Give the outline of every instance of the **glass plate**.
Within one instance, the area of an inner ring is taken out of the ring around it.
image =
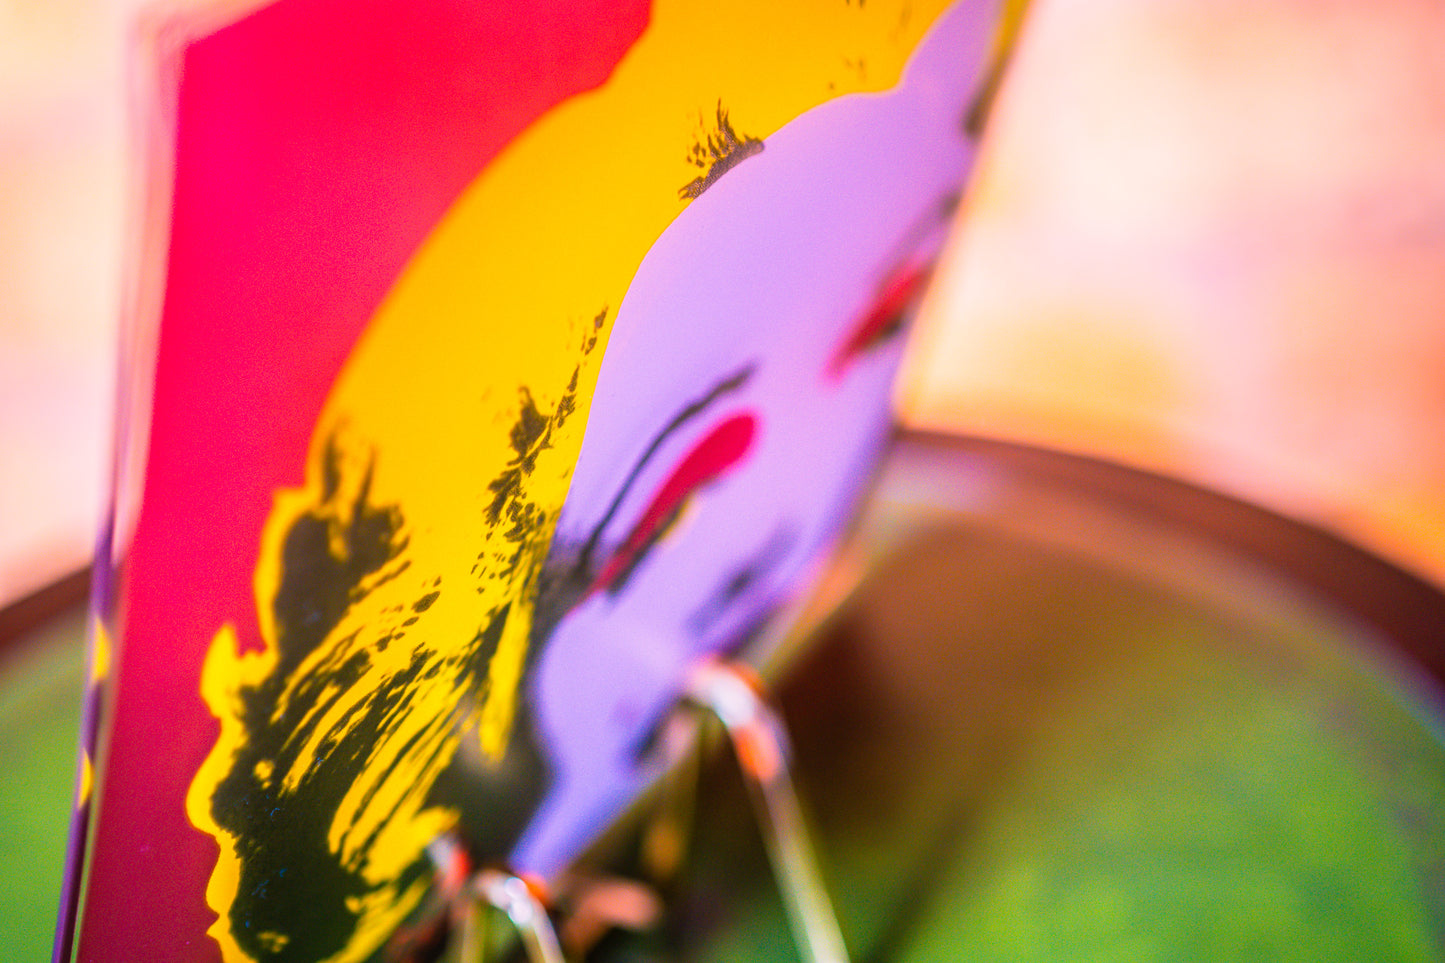
[[[914,436],[896,445],[859,527],[823,587],[810,637],[795,643],[779,694],[794,732],[799,777],[812,806],[817,842],[853,959],[874,961],[1261,960],[1437,960],[1445,958],[1445,765],[1433,629],[1445,623],[1445,601],[1434,589],[1318,531],[1190,487],[1098,463],[1009,446]],[[668,927],[662,936],[608,939],[596,954],[605,959],[792,960],[796,955],[730,760],[704,766],[692,858],[672,885]]]

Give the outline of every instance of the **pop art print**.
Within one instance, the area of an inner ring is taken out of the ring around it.
[[[391,935],[420,908],[434,877],[426,846],[446,834],[473,857],[553,878],[660,772],[646,746],[696,660],[733,650],[795,592],[840,530],[886,439],[902,333],[941,247],[975,149],[967,118],[985,84],[996,9],[982,3],[677,3],[613,12],[597,43],[567,17],[531,29],[499,16],[475,29],[506,33],[518,64],[554,88],[444,154],[476,153],[448,170],[456,195],[433,189],[430,217],[379,164],[413,164],[405,134],[360,121],[347,144],[263,119],[245,132],[303,139],[289,160],[303,184],[321,151],[342,150],[339,181],[313,177],[313,195],[269,196],[270,220],[213,191],[187,164],[259,192],[270,160],[234,164],[227,125],[200,118],[229,58],[248,57],[299,25],[326,37],[320,4],[282,0],[187,48],[180,75],[175,209],[145,497],[121,584],[121,678],[95,830],[79,954],[119,960],[185,944],[184,960],[347,962],[388,958]],[[117,911],[125,861],[169,860],[162,881],[128,889],[128,900],[170,914],[145,933]],[[388,27],[336,26],[363,59],[421,14],[413,10]],[[149,724],[182,733],[165,758],[145,760],[133,733]],[[295,265],[267,245],[297,248],[328,238],[336,248]],[[463,61],[439,71],[442,99],[471,84]],[[347,84],[327,74],[325,102],[345,112]],[[577,61],[567,78],[526,44]],[[151,798],[126,798],[148,765]],[[349,224],[363,195],[373,228]],[[452,36],[428,20],[422,30],[446,48]],[[284,211],[312,204],[322,213],[291,222]],[[192,388],[202,354],[214,383]],[[253,229],[219,234],[227,216]],[[373,91],[392,89],[377,66]],[[266,270],[292,280],[271,288]]]

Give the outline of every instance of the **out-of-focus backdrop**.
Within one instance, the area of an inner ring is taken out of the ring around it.
[[[1445,583],[1445,74],[1445,9],[1426,0],[1370,2],[1167,0],[1037,0],[1009,85],[996,111],[983,166],[900,394],[905,417],[912,423],[1090,453],[1189,479],[1335,531],[1438,583]],[[0,607],[86,564],[105,501],[128,184],[124,100],[125,29],[139,0],[0,0]]]
[[[962,236],[905,392],[908,418],[926,424],[1094,454],[1179,476],[1336,531],[1439,583],[1445,583],[1445,76],[1445,8],[1416,0],[1373,2],[1142,0],[1042,0],[1023,42]]]
[[[3,0],[0,4],[0,607],[87,563],[101,515],[109,441],[121,276],[120,261],[125,176],[121,11],[101,0]]]

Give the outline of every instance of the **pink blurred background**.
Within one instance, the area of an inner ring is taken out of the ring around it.
[[[1424,0],[1341,3],[1318,0],[1037,0],[1011,79],[997,108],[981,170],[899,394],[908,422],[1088,453],[1179,476],[1329,529],[1445,586],[1445,81],[1445,9]],[[0,0],[0,607],[87,564],[105,498],[129,170],[124,117],[124,28],[140,0]]]

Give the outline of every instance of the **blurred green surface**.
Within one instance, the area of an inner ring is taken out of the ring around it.
[[[1369,638],[1261,576],[1226,604],[1196,599],[1056,550],[980,531],[957,530],[912,543],[874,574],[782,693],[797,738],[800,776],[813,805],[823,858],[854,959],[865,961],[1432,961],[1445,960],[1445,752],[1405,704],[1389,667],[1367,657]],[[678,891],[671,943],[607,947],[620,957],[653,956],[711,960],[793,960],[796,956],[729,762],[714,766],[701,796],[696,859]]]
[[[0,866],[5,867],[5,885],[0,887],[0,959],[11,961],[49,960],[56,923],[77,756],[78,730],[85,671],[84,606],[55,620],[11,648],[0,671]]]
[[[1301,597],[1272,575],[1245,568],[1221,578],[1215,560],[1185,556],[1177,582],[983,525],[944,525],[903,540],[833,619],[779,692],[797,744],[799,772],[850,948],[859,963],[891,961],[1445,961],[1445,751],[1412,707],[1396,667],[1372,654],[1375,641],[1321,600]],[[74,611],[12,651],[0,674],[0,860],[10,877],[0,893],[0,960],[47,958],[60,886],[84,669],[83,614]],[[672,889],[669,925],[649,938],[610,937],[594,956],[614,960],[793,960],[797,957],[734,768],[723,753],[702,775],[692,861]]]

